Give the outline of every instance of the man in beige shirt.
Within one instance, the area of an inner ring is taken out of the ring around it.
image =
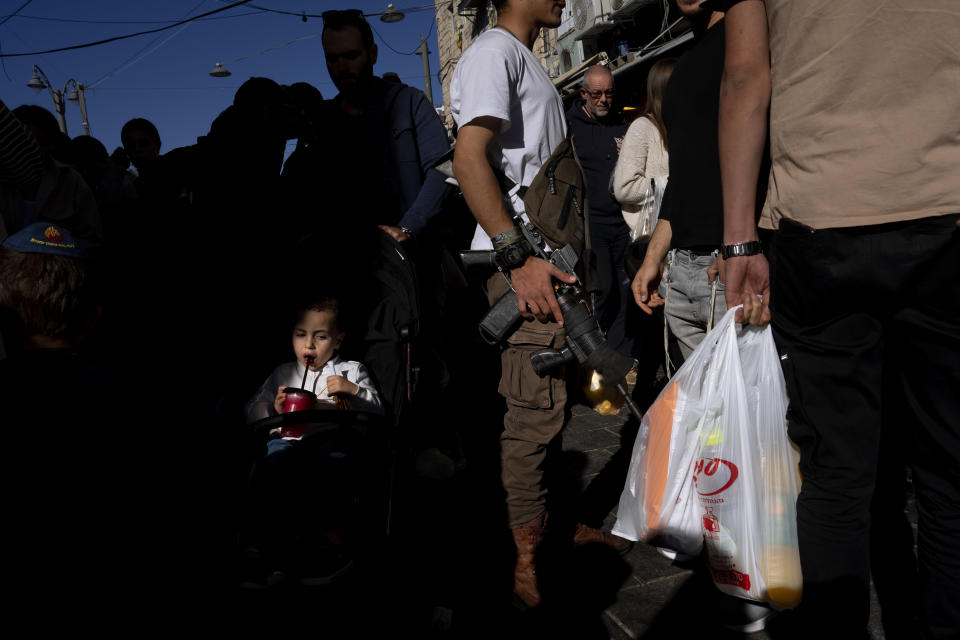
[[[840,637],[865,637],[869,605],[871,500],[878,477],[877,463],[881,429],[902,427],[895,444],[907,453],[917,497],[920,619],[926,638],[960,637],[960,376],[960,48],[960,7],[953,0],[918,0],[908,3],[881,3],[865,0],[744,0],[727,4],[727,44],[719,132],[724,208],[725,281],[728,306],[744,303],[744,317],[754,323],[773,322],[791,402],[788,414],[790,435],[801,451],[802,490],[797,505],[800,552],[804,576],[803,633],[828,630]],[[774,230],[770,265],[759,250],[754,196],[767,128],[768,106],[771,171],[760,226]]]

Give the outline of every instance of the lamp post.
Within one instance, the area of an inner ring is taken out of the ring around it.
[[[86,87],[81,83],[76,82],[73,78],[68,79],[62,90],[55,89],[44,72],[37,65],[33,65],[33,75],[27,86],[40,93],[45,87],[49,92],[51,96],[61,132],[67,134],[67,128],[65,116],[65,98],[79,103],[81,111],[82,123],[84,135],[89,135],[90,131],[86,108],[84,92]],[[72,83],[74,88],[68,95],[67,90]]]
[[[429,52],[426,41],[420,33],[420,44],[415,52],[420,55],[422,59],[424,75],[424,92],[431,104],[433,104],[432,87],[429,60]],[[394,23],[403,20],[405,16],[403,12],[396,10],[393,4],[388,4],[387,10],[380,13],[380,21],[387,23]]]
[[[90,135],[90,129],[85,100],[85,96],[84,92],[86,88],[83,84],[71,79],[67,81],[68,86],[71,82],[74,88],[66,99],[73,102],[78,102],[81,113],[81,124],[83,129],[84,135]]]
[[[423,65],[425,89],[424,92],[432,106],[433,104],[432,87],[430,71],[429,56],[428,46],[421,33],[420,35],[421,43],[416,52],[421,55]]]

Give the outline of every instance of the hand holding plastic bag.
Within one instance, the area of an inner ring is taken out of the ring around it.
[[[635,540],[640,539],[691,554],[705,542],[713,580],[721,591],[747,599],[766,600],[780,609],[797,605],[802,587],[797,543],[795,506],[799,483],[795,452],[786,434],[787,396],[778,357],[770,328],[747,327],[740,331],[734,321],[735,309],[731,309],[689,357],[643,418],[613,533]]]

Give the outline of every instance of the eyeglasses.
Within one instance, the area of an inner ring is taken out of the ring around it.
[[[592,91],[585,89],[583,89],[592,100],[598,100],[605,96],[608,98],[612,98],[615,92],[613,89],[605,90],[598,90]]]
[[[328,10],[321,13],[321,19],[325,21],[348,17],[363,17],[364,15],[361,9],[346,9],[344,10]]]

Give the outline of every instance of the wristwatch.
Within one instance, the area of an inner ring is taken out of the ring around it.
[[[527,241],[523,237],[496,250],[496,259],[499,266],[504,269],[509,270],[522,266],[526,260],[533,252]]]
[[[742,257],[756,255],[762,253],[762,244],[758,241],[750,241],[748,242],[725,245],[721,246],[721,256],[726,260],[735,257]]]

